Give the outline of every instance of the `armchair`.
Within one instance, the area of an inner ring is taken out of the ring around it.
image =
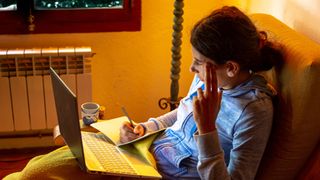
[[[270,137],[268,145],[261,163],[259,169],[256,179],[293,179],[297,178],[302,179],[320,177],[319,168],[320,161],[319,156],[320,120],[320,45],[314,42],[290,28],[273,17],[265,14],[253,14],[250,17],[259,29],[267,32],[269,40],[278,42],[283,49],[285,62],[279,64],[279,66],[265,73],[264,76],[275,86],[279,93],[277,105],[275,106],[276,114],[273,130]]]

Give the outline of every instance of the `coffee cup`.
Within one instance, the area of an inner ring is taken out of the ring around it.
[[[97,122],[97,121],[99,118],[99,113],[100,105],[94,102],[86,102],[81,105],[81,116],[84,124],[86,125],[90,125],[92,123]]]

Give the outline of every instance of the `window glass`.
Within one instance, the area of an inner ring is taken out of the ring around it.
[[[141,30],[141,0],[0,0],[0,34],[27,34],[31,33],[35,34],[42,33],[78,33],[101,32],[133,31],[137,31]]]
[[[13,11],[17,10],[17,0],[0,0],[0,11]]]
[[[101,8],[105,9],[110,8],[123,8],[123,0],[35,0],[35,9],[41,10],[42,9],[47,9],[45,10],[52,9],[92,9]]]

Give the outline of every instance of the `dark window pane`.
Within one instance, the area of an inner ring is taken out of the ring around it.
[[[40,8],[36,9],[34,8],[37,1],[44,1],[48,2],[52,0],[0,0],[1,6],[11,6],[13,1],[17,5],[17,10],[13,11],[3,10],[0,9],[0,22],[1,26],[0,30],[0,34],[25,34],[32,33],[36,34],[41,33],[77,33],[100,32],[129,31],[137,31],[141,30],[141,0],[118,0],[121,4],[110,8],[111,5],[104,8],[99,8],[98,4],[101,2],[117,2],[114,0],[90,0],[96,4],[96,7],[84,8]],[[63,0],[57,0],[55,1],[63,2]],[[71,2],[76,0],[67,0]]]
[[[123,8],[123,0],[35,0],[35,9],[41,10],[42,9],[90,9],[101,8],[105,9],[110,8]]]
[[[10,11],[17,10],[17,0],[0,0],[0,11]]]

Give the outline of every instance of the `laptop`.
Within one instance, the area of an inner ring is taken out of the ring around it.
[[[128,147],[120,148],[113,144],[106,136],[101,133],[84,132],[80,130],[80,126],[79,122],[77,100],[74,94],[61,79],[54,70],[50,67],[50,73],[53,89],[60,131],[66,143],[75,157],[81,169],[89,173],[127,177],[150,178],[161,178],[161,176],[155,168],[151,165],[132,148]]]

